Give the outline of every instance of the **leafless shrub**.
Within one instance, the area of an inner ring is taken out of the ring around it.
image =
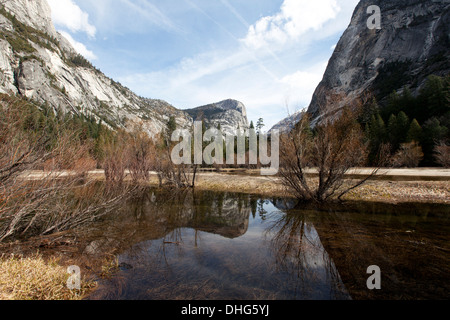
[[[164,152],[157,156],[157,160],[155,162],[155,169],[157,173],[160,184],[160,187],[164,185],[180,189],[187,188],[194,188],[198,167],[197,165],[185,165],[187,164],[176,165],[171,161],[169,156]]]
[[[55,143],[49,144],[45,127],[40,134],[24,130],[23,113],[27,106],[25,101],[16,98],[1,101],[0,110],[0,242],[11,239],[25,238],[38,235],[45,235],[68,230],[93,221],[109,212],[122,202],[131,192],[133,188],[112,189],[107,186],[99,186],[86,174],[91,168],[88,161],[81,160],[86,158],[88,146],[82,144],[76,139],[77,132],[56,128],[58,135]],[[45,171],[39,170],[45,167]]]
[[[435,148],[435,158],[438,163],[442,166],[446,168],[450,168],[450,146],[448,143],[441,141]]]
[[[172,188],[183,189],[190,188],[194,188],[199,165],[191,164],[184,164],[178,165],[174,164],[171,158],[171,152],[174,144],[169,141],[167,137],[162,136],[155,139],[154,144],[156,147],[152,158],[153,162],[151,166],[152,170],[156,172],[159,182],[160,187],[165,186]]]
[[[122,184],[125,179],[125,173],[127,165],[126,142],[126,138],[124,134],[118,134],[115,140],[106,144],[105,146],[103,167],[106,181],[106,183],[111,184]]]
[[[400,148],[397,152],[392,159],[392,165],[395,167],[404,167],[413,168],[417,167],[422,160],[424,156],[421,146],[417,142],[413,141],[408,143],[401,144]]]
[[[129,134],[127,150],[128,158],[128,167],[131,177],[134,182],[145,181],[149,179],[153,164],[155,160],[156,147],[153,141],[143,129],[141,124],[135,124],[132,130]]]

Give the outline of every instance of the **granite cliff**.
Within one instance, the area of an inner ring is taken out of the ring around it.
[[[155,135],[163,130],[171,116],[175,116],[179,126],[188,126],[192,120],[187,114],[175,108],[165,101],[140,97],[127,88],[109,78],[94,67],[74,50],[68,41],[56,31],[52,23],[50,7],[45,0],[0,0],[0,67],[1,71],[0,86],[0,92],[5,93],[18,94],[39,104],[46,104],[54,109],[59,109],[65,112],[82,113],[86,115],[93,116],[111,127],[121,127],[126,128],[130,122],[141,122],[150,135]]]
[[[46,0],[0,0],[0,93],[16,94],[33,101],[39,105],[46,104],[55,110],[92,116],[113,128],[126,128],[130,123],[141,122],[145,130],[152,136],[164,131],[170,118],[174,117],[179,128],[191,127],[193,119],[189,113],[178,109],[166,102],[158,99],[149,99],[138,96],[130,90],[107,76],[97,69],[87,60],[76,52],[67,39],[55,30],[51,17],[51,10]],[[224,103],[202,107],[204,114],[211,115],[211,119],[205,116],[205,120],[220,123],[224,127],[240,124],[248,126],[245,108],[242,104]],[[216,113],[217,107],[223,108],[224,113]]]
[[[390,1],[374,0],[361,0],[355,9],[350,24],[340,39],[330,60],[322,80],[315,91],[308,109],[316,122],[325,117],[332,115],[342,107],[351,103],[363,96],[374,96],[382,108],[385,104],[388,97],[394,91],[401,92],[406,86],[416,96],[430,75],[444,76],[449,74],[450,68],[450,0],[394,0]],[[368,28],[368,22],[375,12],[367,10],[374,5],[380,7],[381,28]],[[299,117],[295,115],[280,122],[276,127],[282,130],[289,129],[286,125],[298,122]]]
[[[231,99],[230,99],[192,109],[185,110],[193,119],[198,121],[203,120],[206,122],[207,127],[217,127],[219,123],[223,132],[233,134],[236,129],[249,129],[249,123],[247,117],[247,113],[245,105],[241,102]]]
[[[450,2],[446,0],[394,0],[390,1],[374,0],[362,0],[356,7],[350,24],[338,43],[330,60],[322,81],[317,88],[314,94],[308,111],[316,117],[324,116],[328,112],[333,112],[340,107],[353,101],[364,94],[373,94],[381,104],[394,91],[400,91],[406,86],[416,95],[428,77],[433,74],[441,76],[448,74],[450,69]],[[381,29],[368,28],[368,21],[374,12],[368,12],[368,8],[374,5],[379,6],[381,13]]]

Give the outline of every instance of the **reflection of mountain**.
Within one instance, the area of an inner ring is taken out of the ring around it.
[[[208,197],[199,201],[211,201],[210,207],[209,205],[204,206],[202,205],[196,210],[194,215],[187,224],[187,226],[198,230],[216,234],[229,238],[236,238],[245,234],[248,229],[249,218],[251,211],[248,197],[234,198],[226,198],[224,194],[218,194],[212,199]]]
[[[332,289],[338,294],[342,294],[341,288],[345,288],[353,299],[432,299],[446,297],[450,291],[450,261],[448,240],[449,228],[446,222],[450,207],[445,205],[413,204],[404,205],[372,204],[364,203],[345,206],[329,206],[318,208],[313,205],[305,206],[301,209],[290,210],[296,203],[288,200],[278,199],[271,202],[281,210],[288,210],[285,216],[282,216],[273,228],[272,246],[279,265],[291,269],[291,274],[301,274],[304,278],[316,274],[318,265],[325,266],[333,280],[329,283],[336,285]],[[380,266],[382,275],[382,290],[368,290],[367,285],[367,268],[373,265]]]
[[[279,206],[289,206],[289,201],[275,200],[271,203],[248,195],[217,193],[188,193],[179,194],[156,194],[152,203],[152,197],[142,197],[129,206],[126,212],[120,215],[122,221],[114,220],[104,231],[102,244],[119,246],[119,264],[132,269],[123,270],[117,277],[102,282],[92,299],[183,299],[217,299],[222,300],[239,299],[349,299],[348,294],[330,257],[325,250],[313,225],[305,220],[305,215],[287,214],[276,211],[275,203]],[[250,212],[253,217],[250,224]]]
[[[188,228],[215,234],[232,239],[243,235],[248,231],[249,218],[252,211],[250,195],[236,195],[230,196],[225,194],[204,192],[200,193],[186,192],[180,192],[172,194],[164,192],[156,194],[147,191],[139,197],[134,199],[119,213],[112,217],[113,221],[105,221],[103,225],[99,225],[96,232],[90,231],[91,237],[97,238],[87,247],[87,252],[94,253],[102,251],[107,248],[120,251],[134,244],[146,241],[165,238],[177,229]]]

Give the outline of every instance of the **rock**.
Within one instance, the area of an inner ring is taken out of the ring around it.
[[[0,4],[4,6],[6,10],[14,14],[19,21],[30,26],[34,28],[42,31],[50,35],[50,36],[57,37],[57,34],[52,22],[51,15],[51,9],[49,5],[46,0],[0,0]]]
[[[274,130],[279,130],[280,133],[286,133],[291,131],[297,123],[301,120],[302,116],[302,111],[299,111],[288,117],[282,120],[272,127],[269,132],[270,133]]]
[[[76,51],[62,35],[56,32],[51,19],[51,12],[46,0],[0,0],[0,4],[19,21],[28,26],[37,30],[38,37],[28,38],[28,34],[22,34],[14,28],[8,17],[0,14],[0,35],[7,35],[8,42],[0,38],[0,67],[2,71],[0,82],[0,93],[18,93],[40,104],[46,103],[55,110],[59,108],[66,112],[92,116],[113,128],[127,128],[132,123],[141,122],[144,128],[151,136],[155,136],[164,130],[171,116],[175,116],[179,128],[191,127],[192,120],[188,114],[175,108],[165,101],[144,98],[137,95],[127,88],[111,79],[95,68],[86,60],[73,60],[77,55]],[[30,45],[27,52],[20,48],[13,49],[10,40],[19,38]]]
[[[222,101],[192,109],[184,110],[186,112],[195,120],[203,120],[207,123],[207,127],[218,127],[220,123],[222,132],[225,133],[234,134],[236,129],[240,128],[243,129],[248,129],[249,125],[246,108],[243,103],[232,99]]]
[[[1,6],[21,23],[36,30],[37,37],[29,38],[29,34],[14,30],[11,18],[0,14],[0,35],[4,35],[0,40],[0,68],[2,72],[0,78],[0,93],[17,93],[40,104],[47,104],[55,110],[60,109],[65,112],[80,114],[96,118],[112,128],[129,128],[133,123],[140,122],[149,135],[154,136],[165,130],[170,117],[175,117],[178,128],[192,128],[193,119],[201,112],[207,115],[206,120],[211,124],[221,124],[223,129],[229,131],[238,128],[249,128],[245,106],[238,101],[230,100],[186,111],[179,110],[165,101],[140,97],[127,88],[109,78],[91,65],[89,61],[80,59],[68,40],[55,31],[52,21],[50,8],[46,0],[0,0]],[[17,46],[12,46],[10,41],[16,37],[29,44],[27,50]]]
[[[322,81],[315,92],[308,110],[317,119],[329,113],[333,113],[341,107],[352,102],[363,94],[372,92],[381,103],[394,90],[399,90],[406,86],[410,88],[412,92],[417,94],[430,74],[448,75],[450,67],[449,35],[450,15],[450,3],[446,0],[428,0],[424,1],[396,0],[389,1],[373,0],[361,0],[355,10],[350,25],[341,38],[330,60]],[[381,30],[367,28],[367,22],[371,14],[366,13],[370,5],[376,5],[381,8]],[[394,73],[399,80],[395,83],[391,83],[387,80],[392,77]],[[333,96],[338,98],[333,104]]]
[[[1,69],[0,78],[0,93],[10,93],[17,94],[17,89],[14,85],[14,73],[15,65],[19,62],[14,59],[14,54],[10,45],[7,41],[0,39],[0,71]]]
[[[432,74],[442,76],[449,74],[450,66],[450,35],[449,31],[450,19],[450,2],[446,0],[394,0],[390,1],[374,0],[362,0],[356,7],[350,24],[340,39],[330,60],[322,81],[315,90],[308,112],[313,115],[313,124],[333,114],[342,107],[350,104],[365,94],[373,94],[381,106],[385,105],[388,96],[394,91],[401,91],[406,85],[415,96],[423,86],[428,76]],[[367,23],[371,15],[367,13],[368,6],[377,5],[381,11],[381,30],[369,29]],[[296,123],[299,119],[294,116],[278,123],[276,128],[289,129],[290,123]]]
[[[90,255],[97,255],[101,253],[102,251],[101,249],[102,245],[101,241],[97,240],[96,241],[92,241],[85,249],[83,252],[83,254]]]

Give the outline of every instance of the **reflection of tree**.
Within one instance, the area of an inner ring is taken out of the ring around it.
[[[261,199],[260,201],[259,199],[257,206],[257,210],[261,219],[262,220],[264,221],[268,218],[266,217],[268,212],[264,208],[267,201]]]
[[[284,272],[289,275],[289,280],[287,280],[287,284],[297,298],[313,297],[317,296],[321,297],[325,294],[329,294],[329,298],[334,299],[339,299],[347,297],[335,265],[324,249],[313,225],[307,222],[306,214],[301,212],[296,211],[291,213],[283,214],[275,221],[267,231],[266,235],[270,240],[275,259],[275,263],[279,272]],[[329,292],[325,293],[323,288],[328,288]]]
[[[251,198],[250,203],[251,210],[253,219],[257,218],[256,217],[258,203],[257,199],[253,198]]]

